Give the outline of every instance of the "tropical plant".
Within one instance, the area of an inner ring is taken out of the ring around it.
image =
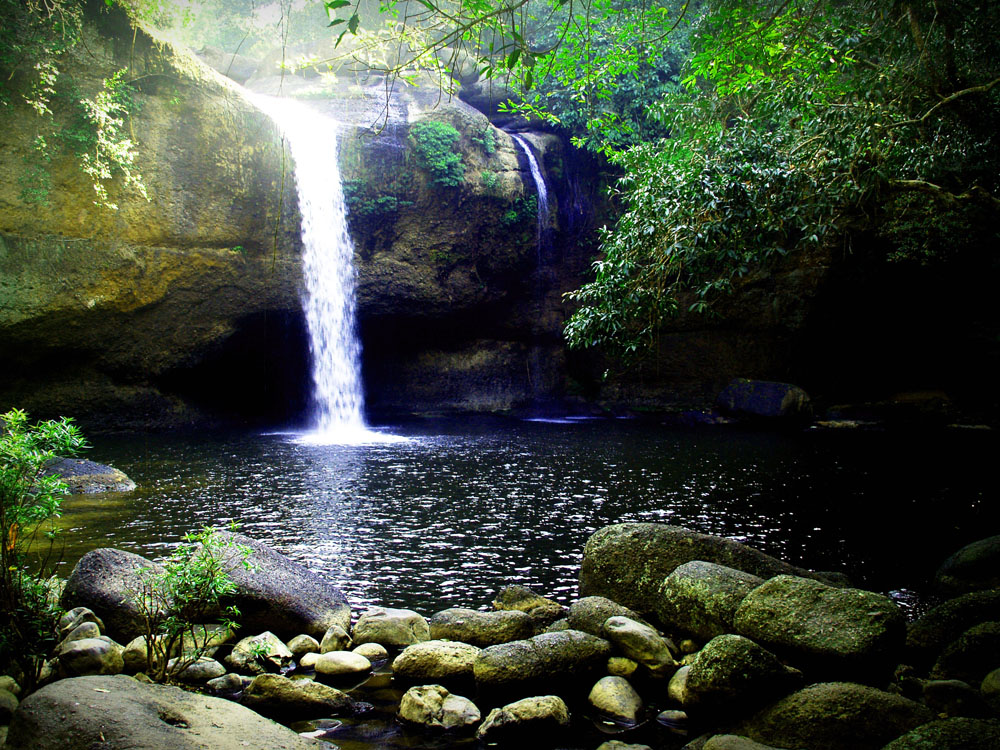
[[[58,608],[53,600],[45,578],[50,566],[56,529],[52,522],[60,514],[60,499],[68,490],[61,477],[45,473],[46,465],[58,456],[72,455],[88,446],[71,419],[42,421],[32,424],[23,410],[14,409],[0,416],[0,578],[0,665],[14,665],[21,674],[24,689],[29,692],[34,688],[43,662],[57,639]]]
[[[464,165],[460,154],[453,149],[460,138],[460,133],[450,124],[432,120],[425,120],[413,124],[410,128],[409,139],[413,147],[418,165],[429,173],[433,184],[443,187],[455,187],[462,184],[464,177]]]
[[[147,657],[147,675],[156,682],[166,682],[173,679],[218,644],[209,626],[218,625],[225,632],[237,629],[238,608],[224,603],[225,597],[234,593],[237,587],[230,574],[240,566],[251,571],[250,549],[213,527],[207,527],[184,536],[184,541],[160,566],[140,569],[135,587],[130,594],[139,611],[143,623]]]

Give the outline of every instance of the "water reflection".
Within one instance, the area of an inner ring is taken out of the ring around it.
[[[134,494],[68,500],[66,518],[69,562],[95,546],[114,546],[155,557],[167,553],[190,528],[237,521],[243,529],[338,583],[356,606],[373,603],[412,607],[429,613],[449,605],[486,606],[503,583],[524,583],[565,601],[574,597],[583,544],[596,528],[619,521],[657,521],[725,535],[808,567],[843,570],[879,590],[915,587],[929,567],[957,546],[981,535],[994,492],[987,473],[996,439],[980,435],[939,438],[880,435],[766,435],[732,431],[676,432],[630,423],[522,423],[487,421],[434,421],[392,427],[408,442],[364,445],[305,446],[286,435],[214,435],[97,439],[92,458],[119,466],[141,484]]]

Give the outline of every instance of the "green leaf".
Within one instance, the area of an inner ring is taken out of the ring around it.
[[[352,34],[356,34],[360,23],[360,16],[356,13],[349,18],[348,23],[348,30]]]

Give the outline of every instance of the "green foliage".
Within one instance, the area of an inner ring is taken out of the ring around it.
[[[360,181],[354,180],[346,180],[343,185],[344,193],[349,215],[353,219],[384,221],[390,219],[395,219],[398,214],[399,210],[412,206],[413,202],[401,198],[395,194],[373,194],[367,185]]]
[[[493,126],[487,125],[481,133],[476,133],[471,136],[471,140],[481,148],[487,156],[494,154],[497,146]]]
[[[418,165],[429,173],[433,184],[442,187],[456,187],[462,184],[464,177],[464,166],[461,155],[453,149],[460,138],[460,133],[451,124],[430,120],[425,120],[413,124],[410,128],[409,139],[415,153]]]
[[[31,425],[24,411],[14,409],[0,416],[0,595],[0,610],[4,615],[0,620],[0,668],[13,664],[22,672],[25,688],[29,693],[35,685],[42,663],[56,640],[57,607],[50,599],[43,575],[47,560],[30,560],[29,549],[41,539],[46,539],[51,543],[42,545],[47,555],[51,554],[55,528],[51,522],[60,513],[60,499],[67,491],[66,484],[57,476],[44,474],[45,466],[58,456],[71,455],[85,448],[86,444],[77,427],[68,419],[44,421]]]
[[[488,191],[492,191],[496,189],[499,184],[499,174],[491,170],[483,170],[480,174],[484,188]]]
[[[515,200],[510,209],[503,213],[500,218],[501,225],[507,228],[513,227],[526,222],[534,222],[537,218],[537,195],[526,196]]]
[[[250,549],[219,533],[219,529],[207,527],[185,537],[185,542],[156,569],[141,569],[137,589],[130,593],[143,620],[147,650],[147,674],[156,682],[169,681],[200,658],[214,645],[208,625],[218,623],[226,630],[236,629],[239,612],[236,607],[223,605],[223,599],[237,590],[230,574],[239,566],[252,570],[249,559]],[[171,664],[170,657],[180,653]]]

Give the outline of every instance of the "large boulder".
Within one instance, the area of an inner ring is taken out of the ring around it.
[[[136,554],[109,548],[99,548],[85,554],[72,570],[60,600],[61,605],[66,609],[85,607],[92,611],[105,625],[106,634],[120,643],[128,643],[145,632],[144,618],[136,601],[145,584],[142,572],[151,573],[163,570],[160,566]]]
[[[935,584],[944,593],[954,595],[975,591],[990,589],[1000,589],[1000,534],[970,543],[953,554],[940,566],[935,575]]]
[[[784,574],[811,577],[817,576],[745,545],[717,536],[703,534],[679,527],[653,523],[624,523],[601,528],[586,541],[580,575],[580,591],[583,596],[603,596],[630,608],[645,616],[653,616],[661,584],[677,567],[697,559],[740,570],[765,579]]]
[[[471,680],[473,676],[473,666],[482,649],[466,643],[441,640],[431,640],[408,646],[397,656],[392,665],[394,676],[399,679],[414,682],[446,682],[450,680]]]
[[[971,592],[946,601],[930,609],[915,621],[908,624],[906,639],[907,656],[916,666],[929,666],[946,646],[957,639],[965,632],[976,625],[990,621],[1000,621],[1000,590],[994,591]]]
[[[895,666],[902,651],[905,635],[905,618],[897,605],[885,596],[859,589],[830,587],[817,581],[793,576],[777,576],[751,591],[743,600],[735,615],[735,631],[754,640],[798,666],[828,678],[862,678],[883,677],[890,668]]]
[[[718,636],[705,645],[689,668],[684,689],[685,709],[696,707],[703,712],[724,710],[729,715],[748,712],[771,700],[792,690],[802,684],[801,673],[782,664],[775,655],[748,639],[737,635],[728,634]]]
[[[557,687],[561,693],[568,687],[578,686],[590,674],[602,668],[611,652],[611,645],[605,640],[580,631],[566,630],[560,632],[546,633],[524,640],[492,646],[482,650],[474,663],[474,675],[479,690],[484,693],[498,693],[508,695],[529,695],[540,688]]]
[[[240,611],[239,622],[242,629],[254,632],[269,630],[280,637],[290,638],[303,632],[320,640],[331,626],[338,625],[346,631],[350,627],[351,611],[345,595],[332,583],[259,541],[238,533],[218,532],[222,538],[231,540],[241,547],[249,550],[249,569],[242,564],[242,552],[234,546],[226,550],[226,559],[236,591],[224,600],[227,605],[235,605]]]
[[[700,560],[696,560],[679,566],[663,581],[655,606],[658,619],[667,627],[679,630],[707,642],[718,635],[732,632],[736,610],[749,592],[764,582],[762,578],[736,569]]]
[[[65,642],[58,647],[57,656],[60,674],[69,677],[91,675],[116,675],[124,671],[123,648],[106,637],[96,637]]]
[[[355,701],[345,693],[335,688],[307,679],[291,679],[283,675],[269,674],[257,675],[243,693],[243,703],[260,714],[286,721],[291,721],[310,718],[348,714],[355,710]]]
[[[930,709],[917,702],[867,686],[851,683],[817,683],[784,697],[747,720],[739,729],[738,733],[769,745],[788,748],[808,748],[812,750],[879,750],[888,742],[935,717]]]
[[[481,648],[530,637],[534,634],[533,621],[528,613],[517,610],[500,610],[485,612],[463,608],[450,608],[436,613],[429,619],[430,635],[431,639],[444,639],[464,642]]]
[[[882,750],[994,750],[1000,746],[1000,722],[956,717],[933,721],[916,728],[897,738],[885,746]]]
[[[792,420],[807,419],[812,416],[812,407],[808,394],[801,388],[785,383],[738,378],[730,382],[717,396],[715,406],[725,414],[748,419],[771,419]]]
[[[83,459],[62,458],[47,464],[44,471],[45,475],[57,475],[67,484],[70,494],[93,494],[107,492],[121,492],[134,490],[137,484],[123,472],[110,466]]]
[[[5,747],[9,750],[90,750],[97,747],[107,750],[242,750],[249,748],[283,748],[287,750],[319,750],[327,745],[298,735],[291,730],[262,717],[249,709],[227,700],[188,692],[175,687],[143,684],[127,676],[91,676],[56,681],[23,700],[13,718]]]

